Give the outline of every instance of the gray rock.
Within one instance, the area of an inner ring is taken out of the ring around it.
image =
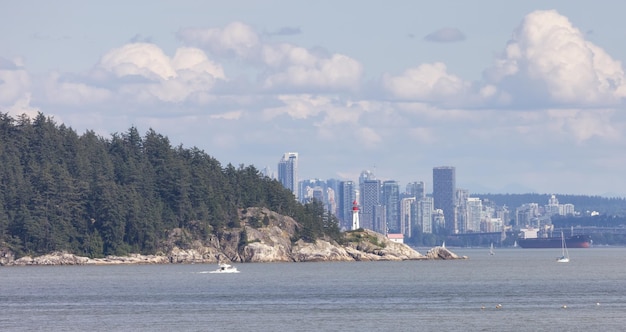
[[[313,243],[299,240],[292,244],[292,239],[300,226],[296,221],[289,217],[283,216],[264,208],[249,208],[240,211],[241,228],[225,230],[218,236],[214,235],[203,241],[193,238],[193,234],[181,229],[170,230],[166,241],[162,245],[162,251],[155,255],[145,255],[133,254],[126,256],[110,256],[103,258],[90,258],[78,256],[65,252],[57,252],[33,258],[28,255],[15,260],[14,255],[8,248],[0,248],[0,265],[86,265],[133,264],[198,263],[215,263],[219,261],[234,262],[306,262],[329,261],[388,261],[442,259],[443,260],[468,258],[458,256],[444,247],[435,247],[423,255],[405,244],[393,242],[383,235],[369,230],[362,230],[346,232],[343,245],[328,239],[318,239]]]

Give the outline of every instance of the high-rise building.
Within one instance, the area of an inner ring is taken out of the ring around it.
[[[278,179],[282,184],[286,188],[290,189],[297,199],[299,198],[298,177],[298,153],[294,152],[286,152],[283,156],[278,165]]]
[[[412,237],[413,229],[414,224],[417,218],[416,219],[415,211],[416,201],[415,197],[407,197],[400,200],[400,229],[402,234],[407,238]]]
[[[364,180],[360,187],[361,201],[361,227],[366,229],[375,230],[374,225],[374,207],[381,204],[380,199],[380,191],[381,185],[380,180]]]
[[[412,182],[407,184],[406,189],[406,194],[410,197],[415,197],[417,201],[421,200],[422,199],[426,196],[425,193],[425,186],[424,182],[420,181],[418,182]]]
[[[466,233],[472,229],[468,224],[469,221],[468,216],[468,200],[470,197],[469,190],[463,189],[456,189],[455,194],[456,220],[456,228],[458,233]]]
[[[455,199],[456,184],[455,181],[455,168],[449,166],[433,167],[433,189],[434,209],[437,210],[441,208],[445,222],[445,228],[448,233],[455,234],[459,231],[456,222]]]
[[[482,219],[482,201],[478,198],[470,197],[466,197],[467,215],[467,220],[465,232],[480,232],[480,227]]]
[[[381,204],[385,205],[386,211],[386,221],[389,228],[389,233],[402,233],[400,222],[400,199],[399,186],[397,181],[389,180],[383,182],[382,187],[382,199]]]
[[[337,216],[341,223],[340,225],[342,229],[349,229],[352,218],[352,211],[353,203],[356,199],[356,193],[353,181],[341,181],[339,184],[338,198],[337,211],[338,209]]]
[[[371,229],[379,233],[386,235],[390,232],[386,220],[386,206],[379,204],[372,206],[372,214],[373,224]]]
[[[433,233],[433,197],[425,197],[424,199],[417,201],[417,214],[418,224],[421,225],[421,233]]]

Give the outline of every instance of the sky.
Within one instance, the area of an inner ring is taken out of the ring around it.
[[[33,118],[39,111],[81,134],[91,129],[106,139],[135,127],[143,135],[151,129],[169,138],[172,146],[197,147],[224,165],[251,165],[276,172],[279,160],[285,152],[299,152],[299,179],[336,179],[357,181],[361,171],[370,170],[380,180],[396,180],[402,185],[421,180],[431,192],[433,166],[455,166],[457,186],[473,193],[529,193],[599,195],[626,197],[626,115],[626,81],[623,64],[626,59],[626,20],[622,19],[626,3],[611,1],[439,1],[301,1],[297,0],[161,1],[4,0],[0,2],[0,112],[16,117],[25,113]]]

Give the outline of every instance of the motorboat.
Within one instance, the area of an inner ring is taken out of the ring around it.
[[[218,265],[218,269],[210,272],[211,273],[239,273],[238,269],[235,267],[229,264],[225,263],[219,263]]]

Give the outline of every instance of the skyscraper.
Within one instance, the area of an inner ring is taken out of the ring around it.
[[[361,199],[361,227],[372,230],[376,230],[374,226],[374,207],[380,204],[380,198],[381,184],[379,180],[365,180],[361,185],[360,189]]]
[[[386,212],[386,220],[389,232],[394,233],[402,233],[400,222],[400,203],[399,186],[397,182],[392,180],[388,180],[383,182],[382,187],[382,195],[381,204],[385,206]]]
[[[352,219],[352,211],[353,203],[356,199],[356,194],[354,185],[353,181],[341,181],[339,184],[338,201],[337,208],[338,210],[337,215],[341,222],[341,228],[346,230],[350,227]]]
[[[299,198],[298,181],[298,153],[294,152],[286,152],[283,156],[278,165],[278,179],[284,187],[289,189],[293,192],[297,199]]]
[[[456,234],[458,230],[456,222],[455,199],[456,186],[455,179],[455,168],[449,166],[433,167],[433,191],[434,209],[442,209],[445,222],[445,229],[450,234]]]
[[[414,223],[417,219],[415,214],[416,210],[415,208],[416,204],[416,197],[406,197],[401,199],[400,204],[400,230],[403,235],[407,238],[412,237],[413,233],[413,229]]]

